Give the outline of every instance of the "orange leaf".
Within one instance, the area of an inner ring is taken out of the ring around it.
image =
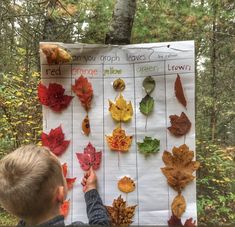
[[[83,121],[82,124],[82,130],[87,137],[90,133],[90,124],[88,116],[88,114]]]
[[[125,176],[124,178],[123,176],[123,178],[119,180],[118,185],[119,190],[125,193],[129,193],[134,191],[135,189],[135,185],[134,181],[130,178]]]
[[[61,204],[60,209],[60,215],[63,215],[64,217],[68,217],[67,216],[69,212],[70,202],[70,200],[67,200],[62,203],[64,204]]]
[[[116,151],[127,152],[129,149],[131,145],[132,141],[132,136],[127,136],[124,130],[119,127],[117,127],[117,128],[113,130],[113,132],[111,136],[106,136],[106,140],[110,149],[114,151]]]
[[[76,81],[75,79],[75,85],[72,85],[72,89],[74,93],[75,92],[79,99],[82,105],[85,109],[87,111],[89,110],[91,106],[91,102],[93,97],[93,91],[92,84],[89,82],[87,81],[89,80],[81,75]]]
[[[182,214],[185,212],[186,208],[186,202],[184,197],[182,196],[184,195],[178,194],[174,199],[171,205],[171,208],[173,213],[177,218],[181,218]]]

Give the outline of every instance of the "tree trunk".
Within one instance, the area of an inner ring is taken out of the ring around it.
[[[120,44],[118,45],[125,44],[130,44],[131,37],[131,33],[135,14],[136,8],[136,0],[117,0],[114,9],[113,14],[113,18],[111,24],[109,28],[109,32],[106,35],[105,43],[108,44]]]

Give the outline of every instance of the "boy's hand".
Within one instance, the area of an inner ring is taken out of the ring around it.
[[[95,173],[92,167],[91,167],[89,171],[85,173],[81,183],[83,187],[83,192],[85,193],[93,189],[97,189],[97,178]]]

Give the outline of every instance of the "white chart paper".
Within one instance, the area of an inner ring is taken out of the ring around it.
[[[80,167],[76,155],[77,151],[81,153],[90,141],[96,147],[97,151],[102,151],[102,161],[100,169],[96,171],[98,179],[98,190],[105,205],[111,205],[113,200],[121,194],[125,200],[126,195],[118,190],[117,183],[120,178],[127,175],[134,179],[136,184],[136,190],[128,195],[127,199],[128,205],[137,205],[133,225],[167,225],[167,221],[171,216],[171,204],[177,193],[168,186],[166,177],[162,173],[160,168],[165,166],[162,160],[162,155],[165,150],[171,151],[174,146],[179,146],[185,143],[195,152],[195,57],[193,41],[141,44],[120,46],[54,43],[68,50],[73,57],[73,62],[59,65],[48,65],[45,56],[41,53],[42,84],[47,85],[51,83],[60,83],[66,90],[66,94],[75,96],[69,106],[60,113],[56,113],[47,107],[43,106],[43,130],[47,133],[61,124],[66,140],[72,140],[67,150],[60,158],[62,163],[66,162],[69,170],[69,177],[78,177],[74,187],[67,195],[71,202],[70,212],[65,222],[70,223],[76,221],[88,222],[83,190],[80,183],[84,173]],[[128,153],[120,154],[120,166],[118,166],[118,153],[110,150],[105,140],[105,135],[110,135],[117,125],[109,113],[109,99],[114,101],[118,93],[112,88],[112,83],[116,78],[121,78],[125,81],[126,87],[122,93],[125,99],[132,102],[134,113],[131,121],[121,124],[128,135],[133,135],[132,145]],[[80,75],[86,76],[93,85],[94,95],[89,113],[91,132],[89,137],[82,134],[81,125],[86,113],[76,95],[72,92],[71,87]],[[139,103],[146,94],[141,84],[146,76],[152,76],[156,82],[156,87],[151,95],[154,99],[155,103],[153,112],[148,118],[147,130],[145,130],[145,116],[139,111]],[[192,123],[190,131],[185,137],[175,138],[167,129],[170,125],[169,116],[173,114],[179,115],[184,111]],[[183,192],[187,205],[186,211],[183,215],[182,222],[190,217],[197,220],[196,205],[196,185],[195,181],[186,187]],[[158,154],[154,154],[147,158],[139,152],[136,143],[143,140],[144,136],[150,136],[160,140],[160,150]],[[175,98],[174,83],[178,72],[180,76],[187,102],[187,109]]]

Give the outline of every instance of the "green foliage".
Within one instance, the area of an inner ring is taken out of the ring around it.
[[[159,152],[160,146],[160,140],[159,140],[155,138],[148,137],[146,136],[143,141],[144,142],[139,142],[137,143],[139,151],[144,154],[147,155],[154,153],[155,153]]]
[[[147,116],[153,111],[154,103],[154,99],[149,95],[147,95],[141,100],[140,104],[140,108],[139,106],[141,113],[142,113]]]
[[[143,84],[143,88],[144,88],[146,93],[149,95],[150,95],[150,94],[155,88],[155,80],[150,76],[148,76],[144,79]]]
[[[16,226],[18,222],[18,220],[16,218],[11,215],[10,215],[6,212],[0,208],[0,226]]]

